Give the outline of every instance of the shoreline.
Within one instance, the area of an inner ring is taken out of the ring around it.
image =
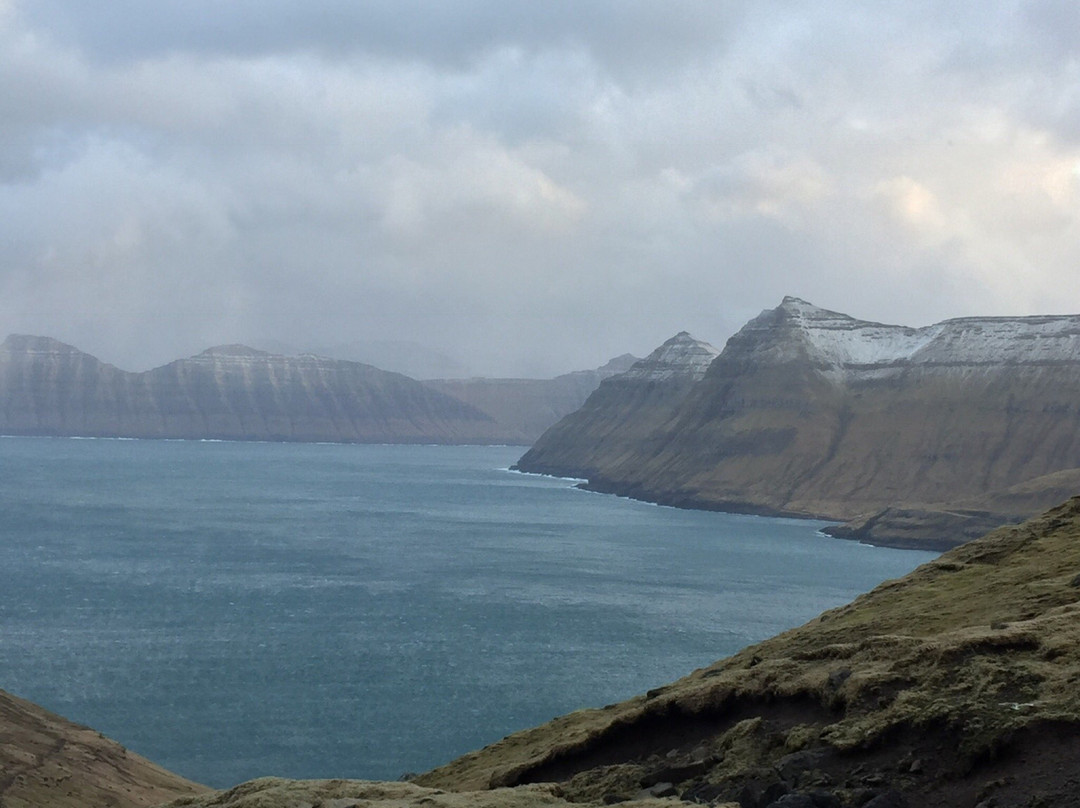
[[[718,502],[689,496],[666,496],[645,490],[639,486],[621,484],[601,478],[592,478],[569,474],[564,470],[540,471],[524,469],[515,464],[509,470],[519,473],[532,474],[577,482],[575,487],[585,491],[610,495],[664,507],[776,518],[812,520],[834,523],[821,529],[819,533],[833,539],[856,542],[867,546],[906,550],[944,552],[1003,525],[1021,521],[984,511],[966,513],[940,511],[912,506],[907,510],[903,504],[888,506],[871,515],[847,519],[835,515],[787,510],[734,500]],[[930,526],[941,520],[934,518],[946,513],[957,516],[957,524],[939,535],[919,535],[917,529],[920,524]],[[881,518],[891,512],[907,515],[907,522],[890,535],[887,520]],[[976,535],[961,534],[962,526],[977,518],[982,519],[978,526],[986,526]]]

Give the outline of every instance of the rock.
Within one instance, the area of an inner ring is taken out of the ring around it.
[[[862,787],[853,789],[851,793],[851,803],[857,808],[864,805],[880,794],[879,790]]]
[[[667,782],[679,783],[705,774],[709,768],[708,760],[677,765],[666,765],[652,771],[641,778],[640,785],[646,789],[656,783]]]
[[[804,774],[818,768],[821,764],[830,754],[830,750],[826,748],[816,748],[803,750],[784,756],[777,762],[775,767],[777,772],[784,781],[795,784],[799,783]]]
[[[570,468],[579,470],[572,476],[592,477],[610,452],[617,452],[616,444],[630,451],[669,415],[702,377],[718,350],[682,331],[623,373],[604,380],[579,410],[567,416],[544,433],[517,463],[520,470],[569,476],[563,473]]]
[[[784,783],[773,781],[763,785],[756,782],[747,783],[739,793],[738,800],[741,808],[765,808],[789,792],[789,788]]]
[[[876,796],[864,804],[862,808],[908,808],[908,802],[899,791],[894,790],[890,790]]]
[[[812,798],[804,794],[790,793],[769,804],[766,808],[816,808],[816,805]]]
[[[715,784],[707,783],[695,786],[683,792],[679,797],[685,802],[713,804],[726,795],[730,793],[730,787],[723,786]]]
[[[669,782],[659,782],[641,791],[635,799],[656,798],[661,798],[673,796],[677,796],[678,792],[674,785]]]
[[[842,808],[842,801],[834,794],[830,792],[821,790],[815,790],[807,793],[816,808]]]
[[[692,750],[690,756],[692,761],[698,763],[713,759],[712,751],[707,746],[701,745]]]

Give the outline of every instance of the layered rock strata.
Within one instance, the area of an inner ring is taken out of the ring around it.
[[[0,347],[0,435],[31,435],[250,440],[419,443],[505,443],[505,430],[484,412],[411,379],[363,364],[308,355],[297,357],[274,355],[242,346],[224,346],[142,373],[124,372],[66,344],[44,337],[10,336]]]

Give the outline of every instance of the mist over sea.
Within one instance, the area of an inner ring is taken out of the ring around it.
[[[0,687],[101,731],[171,770],[220,788],[257,776],[395,778],[407,771],[420,771],[569,710],[607,704],[653,688],[809,618],[933,557],[931,553],[868,547],[820,536],[820,523],[678,510],[575,490],[569,481],[508,472],[523,448],[335,445],[0,438]]]

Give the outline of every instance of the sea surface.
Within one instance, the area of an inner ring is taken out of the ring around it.
[[[821,536],[816,522],[676,510],[577,490],[570,481],[509,472],[521,447],[368,446],[159,441],[0,438],[0,687],[102,732],[174,771],[219,788],[258,776],[396,778],[407,771],[423,771],[513,732],[581,707],[602,706],[658,686],[837,605],[934,557],[931,553],[869,547]]]

